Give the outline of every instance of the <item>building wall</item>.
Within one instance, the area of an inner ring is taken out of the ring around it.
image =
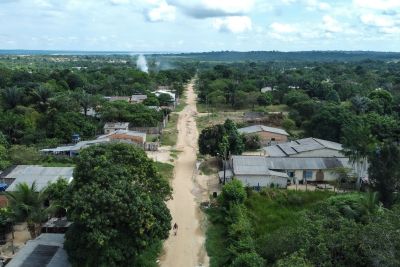
[[[337,174],[336,174],[331,170],[322,170],[324,177],[323,181],[333,181],[337,179]],[[297,181],[299,181],[303,180],[303,171],[305,170],[294,170],[294,178],[295,177]],[[318,170],[312,170],[312,178],[310,179],[307,180],[309,181],[316,181],[317,179],[317,174]],[[288,172],[293,171],[293,170],[285,170]]]
[[[340,151],[326,148],[317,150],[302,152],[295,155],[291,155],[290,157],[344,157],[344,156]]]
[[[259,176],[255,175],[249,175],[245,176],[243,175],[239,175],[234,178],[240,180],[243,184],[244,186],[257,187],[257,186],[264,187],[270,187],[270,186],[272,182],[275,186],[279,184],[279,187],[286,188],[287,184],[287,179],[285,178],[273,176],[265,175],[264,176],[260,175]]]

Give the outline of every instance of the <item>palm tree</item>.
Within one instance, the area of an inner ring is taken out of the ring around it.
[[[39,88],[35,89],[32,93],[33,97],[36,102],[36,104],[40,111],[44,112],[48,109],[49,105],[49,100],[52,96],[52,92],[49,88],[44,86],[40,86]]]
[[[3,100],[5,105],[8,109],[12,109],[22,102],[23,97],[23,93],[21,89],[17,87],[9,87],[11,88],[6,88],[4,92],[3,93]]]
[[[34,181],[31,186],[25,183],[21,183],[17,184],[14,192],[7,192],[6,194],[9,201],[10,207],[12,210],[16,221],[27,221],[27,226],[32,238],[35,238],[37,235],[37,229],[40,224],[46,219],[46,210],[43,205],[45,198],[43,191],[38,191],[37,187]]]

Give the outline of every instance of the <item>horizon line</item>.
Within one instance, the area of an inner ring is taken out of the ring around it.
[[[239,53],[262,52],[289,53],[312,52],[341,52],[345,53],[347,52],[380,53],[400,53],[400,51],[380,50],[314,50],[292,50],[288,51],[278,50],[219,50],[197,51],[170,51],[152,50],[142,51],[138,50],[134,51],[125,50],[80,50],[72,49],[74,50],[58,49],[18,49],[20,48],[12,49],[1,49],[0,47],[0,51],[4,52],[11,51],[21,51],[44,52],[52,52],[79,53],[102,53],[137,54],[181,54],[204,53],[211,53],[230,52]]]

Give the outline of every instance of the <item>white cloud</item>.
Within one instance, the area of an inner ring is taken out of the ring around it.
[[[384,27],[380,29],[380,32],[387,34],[400,34],[400,27]]]
[[[214,28],[220,31],[225,32],[238,33],[242,33],[248,31],[252,29],[252,22],[250,18],[246,16],[229,16],[227,17],[214,19],[213,24]]]
[[[325,11],[331,9],[331,5],[328,3],[324,2],[320,2],[317,0],[306,0],[305,2],[305,6],[306,4],[308,10],[316,10]]]
[[[286,5],[289,5],[297,2],[297,0],[281,0],[282,3]]]
[[[163,1],[159,3],[157,7],[153,8],[152,8],[146,12],[146,16],[148,20],[148,21],[152,22],[171,21],[175,20],[176,13],[176,9],[175,7],[170,5],[164,1]]]
[[[275,22],[269,26],[272,31],[276,33],[293,33],[298,31],[296,27],[294,25],[281,23]]]
[[[110,0],[110,3],[114,5],[120,5],[129,4],[130,2],[130,0]]]
[[[335,19],[328,15],[325,15],[323,18],[323,26],[325,31],[329,33],[335,33],[342,32],[343,30],[343,29],[339,22]]]
[[[194,0],[190,1],[184,0],[167,0],[168,4],[172,5],[180,9],[184,13],[189,16],[196,18],[222,17],[231,16],[242,16],[246,14],[252,10],[255,4],[255,0]]]
[[[363,8],[378,10],[388,10],[393,9],[400,8],[400,1],[398,0],[353,0],[353,3],[356,7]]]
[[[360,16],[360,18],[362,22],[363,23],[370,26],[381,27],[392,27],[395,25],[395,21],[392,16],[379,15],[368,13],[369,14],[364,14]]]
[[[202,0],[201,5],[208,9],[215,10],[219,10],[229,14],[234,13],[246,13],[250,11],[254,5],[254,1],[252,0]]]

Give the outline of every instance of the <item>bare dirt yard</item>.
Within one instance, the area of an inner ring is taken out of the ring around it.
[[[203,226],[204,220],[204,216],[200,210],[199,205],[205,189],[198,180],[202,178],[197,175],[196,165],[197,157],[197,148],[198,132],[195,119],[197,114],[196,103],[196,95],[194,94],[193,82],[188,85],[187,96],[187,106],[179,113],[178,126],[178,139],[176,149],[180,151],[175,162],[174,177],[172,181],[173,193],[173,199],[167,203],[173,218],[172,224],[177,223],[178,227],[177,236],[171,231],[170,236],[164,244],[164,252],[159,261],[160,266],[171,267],[184,267],[209,266],[209,260],[204,246],[205,242],[205,236]]]

